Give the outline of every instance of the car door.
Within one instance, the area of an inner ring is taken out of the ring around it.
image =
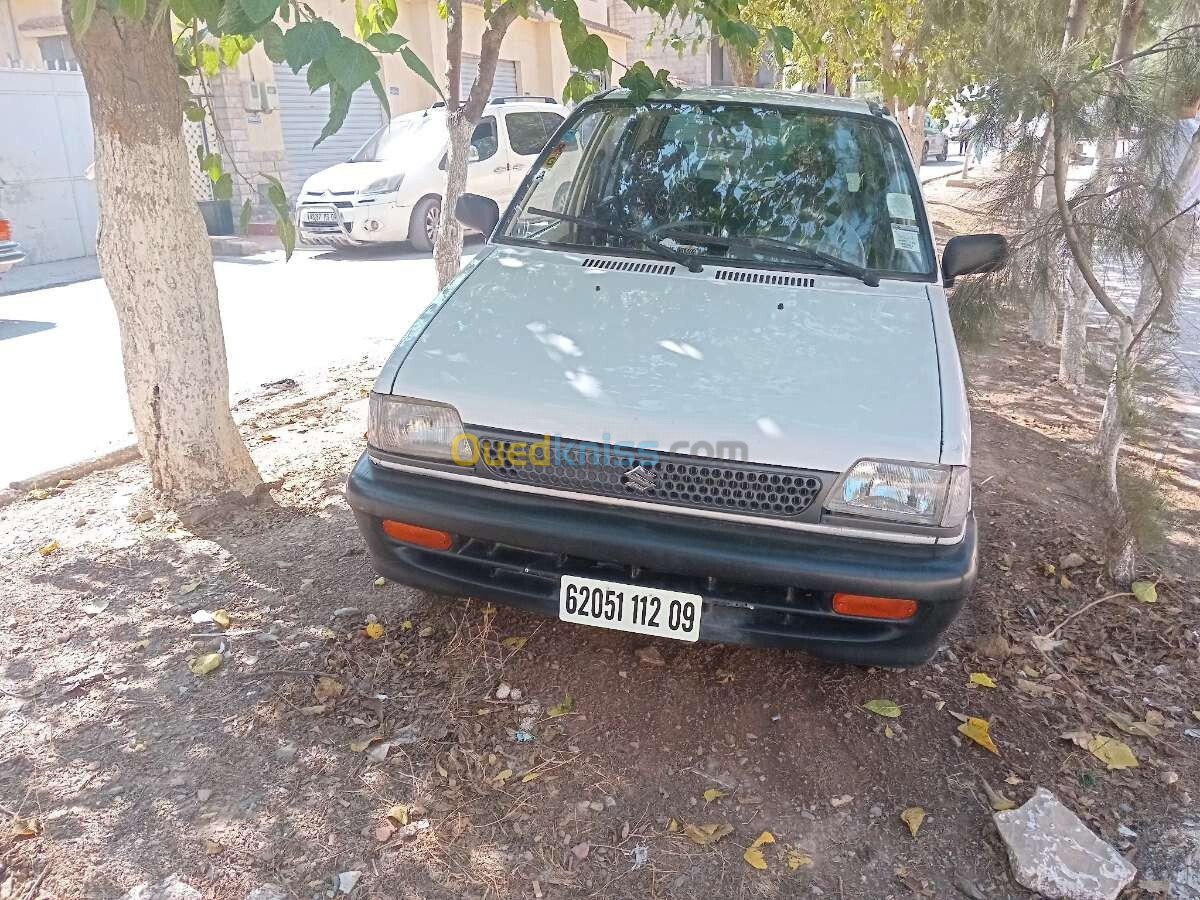
[[[529,168],[563,120],[563,115],[547,110],[507,111],[504,116],[504,124],[509,150],[509,179],[510,195],[515,192]]]
[[[506,145],[500,138],[496,115],[487,115],[480,119],[472,135],[469,154],[474,158],[468,165],[467,191],[494,199],[503,211],[511,197],[512,191],[509,184],[509,153]]]

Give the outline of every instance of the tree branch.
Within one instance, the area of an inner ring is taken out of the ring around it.
[[[448,114],[452,116],[461,104],[461,90],[460,86],[461,76],[463,32],[462,9],[462,0],[448,0],[447,33],[447,91],[446,98]]]
[[[494,9],[482,38],[478,73],[465,105],[463,113],[467,121],[474,123],[479,119],[490,95],[501,44],[508,29],[518,16],[518,11],[512,0],[506,0],[502,4]]]

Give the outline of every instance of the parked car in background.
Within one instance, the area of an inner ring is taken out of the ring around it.
[[[11,222],[0,208],[0,275],[4,274],[17,264],[24,260],[25,256],[19,245],[14,241]]]
[[[441,214],[445,178],[447,130],[444,104],[400,116],[380,128],[350,160],[316,173],[305,182],[297,202],[297,230],[302,243],[356,246],[405,240],[423,252],[431,249]],[[471,138],[467,189],[495,200],[500,207],[505,208],[527,170],[569,111],[549,97],[498,97],[490,100]]]
[[[922,157],[923,164],[932,154],[939,163],[946,161],[948,154],[948,148],[949,138],[930,115],[926,115],[925,132]]]
[[[825,657],[862,664],[904,666],[929,660],[976,577],[976,527],[971,504],[971,426],[944,286],[958,276],[998,267],[1008,250],[999,235],[958,236],[947,242],[940,266],[916,174],[899,124],[878,104],[820,95],[723,87],[685,89],[676,96],[633,103],[624,90],[609,91],[578,106],[534,165],[503,218],[495,199],[469,193],[457,203],[460,222],[492,237],[409,330],[380,373],[370,396],[367,446],[350,477],[346,495],[380,574],[425,589],[530,608],[571,623],[668,638],[802,647]]]

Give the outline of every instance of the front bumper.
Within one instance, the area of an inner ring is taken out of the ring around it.
[[[577,502],[383,468],[363,454],[350,476],[346,494],[379,572],[397,581],[442,593],[477,597],[557,617],[560,576],[570,574],[703,594],[700,640],[802,648],[826,658],[863,665],[911,666],[926,662],[936,650],[938,638],[958,613],[976,578],[977,534],[973,516],[961,541],[949,546],[899,544],[783,530],[619,506]],[[834,591],[918,600],[918,613],[903,621],[846,617],[831,611]],[[381,530],[384,517],[447,531],[457,536],[450,550],[438,551],[394,541]]]
[[[363,246],[381,243],[402,242],[408,240],[412,205],[400,205],[386,200],[372,201],[348,200],[335,203],[316,203],[303,200],[297,211],[296,226],[301,243],[337,246]],[[314,224],[306,221],[305,212],[316,211],[335,214],[336,218],[333,222]]]
[[[12,241],[4,241],[0,243],[0,274],[6,272],[14,266],[25,259],[25,255],[18,244]]]

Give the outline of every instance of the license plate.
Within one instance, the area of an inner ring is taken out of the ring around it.
[[[560,620],[592,626],[694,642],[698,640],[703,598],[699,595],[564,575],[560,582]]]
[[[331,211],[306,211],[303,217],[304,222],[312,224],[336,224],[338,221],[338,213]]]

